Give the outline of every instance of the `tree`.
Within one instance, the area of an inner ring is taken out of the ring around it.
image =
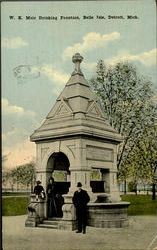
[[[5,171],[2,171],[2,187],[6,187],[6,186],[8,182],[9,177],[9,173],[6,169]]]
[[[30,184],[31,186],[31,192],[33,189],[33,187],[35,179],[35,165],[32,161],[31,163],[29,163],[19,166],[16,168],[16,172],[17,182],[22,184],[28,187]]]
[[[128,162],[135,147],[137,148],[137,146],[142,139],[146,128],[153,127],[155,123],[156,112],[156,108],[151,99],[153,93],[151,89],[151,84],[150,80],[138,74],[136,68],[131,64],[127,62],[120,62],[113,66],[106,67],[101,59],[97,65],[97,72],[96,76],[91,81],[91,86],[94,90],[98,96],[99,102],[111,126],[115,128],[123,137],[123,143],[120,144],[118,151],[117,163],[118,173],[119,178],[125,180],[129,177],[130,173]]]
[[[33,188],[35,180],[35,166],[34,162],[31,162],[17,167],[13,169],[5,171],[3,171],[2,176],[2,182],[4,187],[8,181],[11,187],[12,191],[14,190],[14,185],[17,184],[17,188],[18,190],[18,185],[21,184],[27,187],[31,185],[31,191],[33,191]]]
[[[157,166],[156,165],[156,138],[155,136],[156,130],[155,126],[150,128],[146,128],[143,135],[143,139],[136,144],[130,155],[129,160],[127,164],[130,165],[130,176],[132,176],[135,184],[139,181],[143,183],[148,183],[152,185],[152,190],[153,192],[152,199],[155,199],[155,181],[154,177],[156,170]]]
[[[12,190],[13,193],[14,189],[14,186],[16,182],[16,169],[13,169],[8,172],[9,173],[8,176],[8,180]]]

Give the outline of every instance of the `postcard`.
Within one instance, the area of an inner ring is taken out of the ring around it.
[[[3,249],[33,249],[109,249],[156,249],[157,245],[155,215],[129,216],[128,223],[124,223],[128,204],[122,208],[118,206],[120,217],[116,217],[118,212],[108,207],[111,217],[105,217],[100,211],[104,205],[100,206],[98,211],[93,214],[98,208],[91,204],[89,210],[91,214],[85,237],[81,234],[74,234],[74,230],[77,229],[75,209],[75,202],[72,206],[72,195],[75,188],[83,186],[88,193],[92,202],[96,202],[91,193],[106,193],[98,197],[98,204],[105,202],[109,203],[120,202],[117,197],[118,192],[116,159],[117,155],[117,145],[122,142],[120,135],[113,129],[111,121],[105,124],[103,112],[99,106],[99,96],[95,100],[96,93],[91,86],[92,79],[99,80],[101,68],[100,61],[105,69],[111,70],[118,63],[131,64],[142,79],[147,79],[151,84],[151,89],[154,103],[156,103],[157,91],[156,50],[156,4],[154,0],[112,1],[2,1],[1,5],[2,13],[1,17],[2,55],[1,59],[2,87],[2,192],[4,193],[2,199],[2,223]],[[45,222],[46,226],[37,227],[52,216],[50,208],[54,200],[48,198],[48,179],[55,179],[57,192],[55,207],[59,206],[55,216],[55,223]],[[33,190],[37,180],[43,188],[42,197],[37,197],[39,189]],[[63,205],[61,195],[65,195]],[[121,194],[125,190],[120,186]],[[34,192],[33,198],[27,198]]]

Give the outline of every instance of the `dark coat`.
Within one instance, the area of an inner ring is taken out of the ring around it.
[[[44,188],[40,185],[38,185],[34,187],[34,192],[36,195],[40,195],[43,190],[44,192]]]
[[[56,193],[55,190],[55,184],[54,183],[52,184],[49,183],[47,187],[46,194],[47,192],[48,198],[52,198],[55,194]]]
[[[75,206],[77,210],[82,210],[86,209],[86,206],[87,204],[90,200],[90,198],[87,192],[87,191],[81,189],[81,190],[80,192],[76,191],[75,192],[73,198],[73,203]]]
[[[57,216],[57,210],[56,199],[55,194],[56,196],[55,187],[55,183],[49,183],[47,187],[46,194],[47,192],[48,202],[48,217],[52,217]]]

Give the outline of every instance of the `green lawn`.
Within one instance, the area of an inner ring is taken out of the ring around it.
[[[27,192],[19,192],[21,193],[13,192],[4,192],[3,191],[2,196],[27,196],[31,194]]]
[[[2,215],[8,216],[13,215],[23,215],[27,213],[27,209],[28,201],[30,199],[23,197],[19,197],[17,198],[2,198]]]
[[[126,195],[124,196],[123,194],[122,199],[124,201],[129,201],[131,204],[128,209],[128,215],[157,215],[157,199],[154,201],[152,201],[152,199],[151,195]],[[22,215],[27,213],[27,206],[29,201],[29,197],[27,198],[23,197],[19,197],[15,198],[14,197],[10,198],[3,198],[2,196],[2,215],[8,216],[11,215]]]
[[[128,209],[128,215],[157,215],[157,198],[154,202],[152,199],[152,196],[150,195],[125,195],[121,197],[123,201],[127,201],[131,203],[131,204]]]

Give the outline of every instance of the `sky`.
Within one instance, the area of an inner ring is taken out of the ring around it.
[[[41,124],[55,103],[57,97],[63,89],[73,70],[74,66],[71,59],[74,53],[79,52],[84,58],[81,67],[87,81],[96,74],[96,64],[100,59],[104,60],[106,65],[112,65],[120,60],[125,61],[129,61],[135,65],[139,73],[150,78],[153,84],[152,87],[155,92],[157,79],[156,70],[156,10],[155,1],[152,0],[134,1],[90,1],[64,2],[60,1],[56,2],[2,2],[1,32],[2,36],[2,67],[1,65],[2,76],[2,154],[5,155],[4,167],[11,168],[29,162],[35,158],[35,143],[30,142],[30,136]],[[79,19],[60,19],[61,16],[66,17],[78,15]],[[123,19],[109,18],[109,16],[123,16]],[[55,19],[39,19],[39,16],[46,17],[50,17]],[[127,15],[137,16],[137,18],[128,19]],[[82,18],[85,16],[92,16],[93,19]],[[26,16],[34,17],[34,19],[26,19]],[[102,16],[106,19],[98,19],[97,16]],[[156,99],[157,95],[156,93],[153,98]]]

